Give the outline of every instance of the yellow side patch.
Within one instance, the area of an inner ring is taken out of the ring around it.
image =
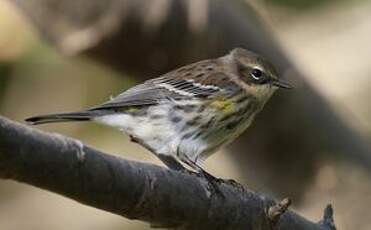
[[[135,107],[128,107],[125,111],[129,113],[134,113],[138,111],[139,109]]]
[[[210,103],[210,105],[211,107],[216,109],[222,112],[226,115],[227,115],[234,112],[235,108],[235,107],[234,103],[230,100],[223,98],[218,98],[214,100]]]

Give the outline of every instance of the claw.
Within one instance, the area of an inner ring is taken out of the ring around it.
[[[204,170],[202,169],[200,173],[208,182],[208,188],[212,191],[209,191],[213,194],[215,194],[220,195],[224,200],[225,196],[221,190],[220,189],[220,184],[223,183],[223,180],[219,178],[217,178],[210,174]]]
[[[239,190],[243,191],[245,190],[243,186],[243,185],[232,179],[230,179],[226,180],[221,178],[217,178],[207,172],[203,170],[202,169],[201,173],[208,181],[216,192],[224,196],[220,190],[219,187],[220,184],[228,184],[239,189]]]
[[[207,180],[209,186],[208,187],[213,196],[215,194],[216,194],[220,195],[224,200],[225,196],[221,190],[219,189],[220,184],[224,182],[223,180],[215,177],[207,172],[198,165],[193,161],[186,156],[183,156],[182,161],[193,169],[197,171],[198,172],[197,175],[201,176]],[[186,173],[189,173],[189,170],[187,170],[188,172]]]
[[[236,181],[232,179],[227,179],[229,180],[223,180],[224,183],[231,185],[234,187],[238,188],[240,191],[245,191],[245,187],[244,189],[243,185]]]
[[[186,168],[182,169],[181,172],[185,174],[199,176],[200,174],[194,171],[186,169]]]

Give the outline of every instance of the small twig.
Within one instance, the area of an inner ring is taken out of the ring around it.
[[[273,229],[275,228],[280,218],[287,210],[291,204],[291,200],[288,198],[284,198],[283,200],[278,203],[274,204],[273,206],[269,207],[267,214],[269,220],[270,220],[272,228]]]
[[[318,223],[322,226],[327,229],[332,230],[336,230],[336,228],[333,216],[333,209],[331,204],[328,204],[325,209],[324,212],[323,219]]]

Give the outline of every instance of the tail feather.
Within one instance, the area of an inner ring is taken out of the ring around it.
[[[95,116],[91,113],[93,112],[78,112],[66,113],[54,114],[44,115],[32,117],[25,119],[26,122],[32,125],[37,125],[41,124],[59,122],[78,121],[86,121],[90,120]]]

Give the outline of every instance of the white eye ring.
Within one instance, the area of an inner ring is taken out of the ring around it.
[[[261,69],[257,68],[253,68],[251,71],[250,75],[252,75],[250,76],[256,80],[260,80],[261,79],[263,75],[263,71]]]

